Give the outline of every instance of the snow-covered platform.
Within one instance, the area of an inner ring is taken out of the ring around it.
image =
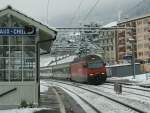
[[[107,79],[107,82],[115,83],[115,82],[124,84],[129,85],[134,85],[143,87],[150,88],[150,73],[144,73],[146,74],[135,75],[135,79],[133,79],[133,76],[123,77],[111,77]]]
[[[45,108],[49,108],[51,109],[49,113],[62,113],[62,111],[66,111],[66,113],[69,113],[67,112],[72,113],[70,112],[77,113],[85,113],[83,109],[81,107],[74,99],[61,89],[57,87],[49,86],[47,86],[49,85],[43,82],[42,81],[40,86],[41,86],[40,90],[41,88],[40,92],[41,90],[40,101],[40,107]],[[42,112],[37,112],[40,113],[46,113],[44,112],[40,111]]]

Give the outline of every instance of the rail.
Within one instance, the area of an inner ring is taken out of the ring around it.
[[[135,111],[141,113],[148,113],[146,112],[145,111],[138,108],[134,106],[130,105],[128,105],[128,104],[118,100],[114,98],[112,98],[108,96],[103,94],[96,91],[95,91],[85,88],[82,87],[77,85],[77,83],[75,84],[70,84],[58,81],[54,81],[56,82],[65,84],[74,86],[75,87],[82,88],[80,89],[86,90],[93,93],[106,98],[110,100],[120,104]],[[61,85],[61,87],[62,87],[62,86]]]

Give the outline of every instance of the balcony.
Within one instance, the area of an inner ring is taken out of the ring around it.
[[[119,48],[119,52],[125,52],[125,48],[124,47],[120,47],[122,48]]]
[[[125,40],[119,40],[118,43],[118,45],[125,45]]]
[[[125,32],[120,32],[122,33],[118,33],[118,37],[125,37]]]

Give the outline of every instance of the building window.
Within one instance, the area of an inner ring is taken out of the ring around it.
[[[138,52],[139,56],[143,56],[143,52],[139,52],[139,54]]]
[[[149,56],[150,55],[150,51],[145,51],[144,54],[145,56]]]
[[[145,43],[144,46],[145,48],[149,48],[150,43]]]
[[[9,76],[7,75],[9,75],[9,71],[7,70],[0,70],[0,81],[8,81],[9,80]]]
[[[137,22],[137,26],[138,25],[142,24],[142,20],[138,20]]]
[[[0,45],[9,45],[9,38],[7,36],[4,36],[0,37]]]
[[[113,50],[113,45],[111,48],[112,52]]]
[[[1,46],[0,44],[0,57],[8,57],[9,53],[9,46]]]
[[[22,45],[22,37],[11,37],[10,40],[10,45]]]
[[[140,43],[136,46],[140,49],[144,48],[143,47],[143,44],[141,43]]]
[[[36,58],[35,53],[36,55],[35,44],[35,37],[28,37],[24,36],[20,37],[19,36],[17,37],[0,37],[0,81],[27,81],[25,80],[31,81],[35,80],[35,70],[36,66],[35,60]]]

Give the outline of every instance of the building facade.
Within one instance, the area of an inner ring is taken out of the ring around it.
[[[109,63],[110,64],[115,64],[116,62],[116,30],[114,29],[115,30],[111,29],[103,29],[99,31],[97,37],[94,38],[93,41],[98,47],[98,51],[97,49],[98,54],[99,54],[104,58],[105,62]]]
[[[117,54],[118,58],[117,60],[121,62],[124,60],[124,56],[129,55],[134,51],[135,56],[136,60],[139,60],[144,61],[145,64],[143,66],[143,71],[149,72],[150,70],[150,64],[147,62],[150,62],[150,16],[146,15],[141,17],[140,17],[125,21],[118,24],[119,27],[124,27],[125,29],[120,30],[119,28],[117,35],[118,33],[117,40],[117,46],[118,52]],[[134,48],[132,51],[132,42],[131,43],[129,39],[133,39],[135,40],[134,44]]]
[[[119,63],[123,63],[123,59],[124,60],[126,56],[131,56],[132,54],[132,42],[130,42],[130,39],[134,39],[135,41],[133,47],[134,45],[133,49],[134,47],[134,53],[135,57],[137,56],[136,39],[136,22],[134,21],[130,21],[128,22],[119,23],[118,25],[117,34],[117,60]]]

